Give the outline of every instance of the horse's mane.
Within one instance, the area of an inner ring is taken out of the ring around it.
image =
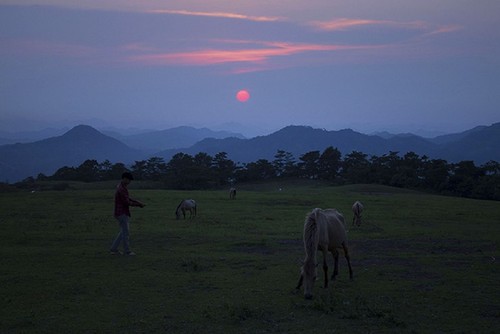
[[[182,204],[183,204],[184,200],[181,200],[181,201],[177,207],[176,210],[177,213],[178,211]]]

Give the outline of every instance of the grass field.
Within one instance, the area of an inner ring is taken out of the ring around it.
[[[0,303],[0,333],[304,333],[463,333],[495,333],[500,327],[500,202],[474,200],[430,195],[382,186],[366,185],[335,187],[310,184],[292,184],[281,186],[282,190],[275,184],[240,187],[236,200],[229,200],[227,191],[179,191],[142,189],[139,183],[131,183],[131,196],[146,203],[147,208],[132,208],[131,238],[136,257],[112,256],[107,250],[119,229],[112,215],[114,184],[60,191],[0,193]],[[324,290],[320,279],[314,286],[314,300],[305,300],[302,292],[294,291],[304,253],[301,237],[305,214],[315,207],[334,207],[343,212],[348,222],[354,281],[349,280],[345,260],[341,256],[339,278]],[[192,220],[175,220],[174,210],[180,199],[191,197],[198,201],[198,216]],[[352,228],[350,207],[355,200],[363,201],[365,208],[361,228]]]

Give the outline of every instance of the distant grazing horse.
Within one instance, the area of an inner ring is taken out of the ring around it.
[[[185,220],[186,217],[186,211],[190,211],[190,219],[195,217],[196,216],[197,206],[195,200],[191,199],[186,199],[181,201],[179,205],[177,206],[175,214],[176,214],[176,219],[180,219],[181,212]]]
[[[235,199],[236,195],[236,188],[232,187],[231,189],[230,187],[229,194],[229,198],[231,199]]]
[[[328,251],[332,253],[334,260],[334,271],[331,278],[333,281],[338,274],[338,248],[343,248],[349,269],[350,280],[353,280],[353,275],[348,248],[347,234],[344,225],[344,217],[336,209],[328,209],[324,210],[316,208],[306,216],[303,235],[306,256],[301,270],[301,274],[296,289],[300,289],[304,281],[304,295],[306,299],[312,299],[313,295],[312,293],[314,281],[316,280],[316,255],[318,250],[323,252],[324,287],[328,288],[328,272],[327,259]]]
[[[354,215],[353,216],[353,222],[352,220],[353,225],[360,226],[361,224],[361,214],[363,210],[363,205],[361,202],[357,201],[353,204],[352,209]]]

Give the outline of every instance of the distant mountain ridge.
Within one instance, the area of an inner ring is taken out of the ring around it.
[[[432,139],[432,142],[438,144],[446,144],[459,141],[460,140],[470,135],[472,135],[477,132],[480,132],[489,127],[486,126],[478,126],[460,133],[450,134],[438,136]],[[496,124],[491,125],[494,127],[495,125]]]
[[[500,123],[496,123],[490,126],[478,127],[461,133],[429,139],[410,134],[396,135],[385,138],[374,135],[367,135],[348,129],[336,131],[330,131],[304,126],[288,126],[267,136],[261,136],[244,140],[235,138],[215,139],[205,139],[188,148],[161,151],[156,154],[168,161],[175,153],[182,152],[193,155],[199,152],[204,152],[211,155],[221,152],[226,152],[232,161],[245,163],[263,159],[273,160],[277,150],[282,150],[292,153],[296,158],[305,153],[316,150],[323,151],[327,146],[332,146],[340,150],[343,155],[356,151],[371,155],[383,155],[392,151],[404,154],[410,151],[436,159],[438,158],[453,162],[465,160],[473,160],[476,164],[481,164],[491,160],[500,161],[500,150],[497,146],[500,141]]]
[[[165,159],[169,159],[176,153],[181,152],[192,154],[199,152],[205,152],[212,155],[222,151],[228,153],[228,158],[236,162],[251,162],[262,158],[272,160],[278,150],[283,150],[291,153],[297,158],[301,155],[310,151],[318,150],[322,151],[329,146],[337,147],[344,155],[356,150],[371,155],[381,155],[393,151],[402,151],[410,147],[419,151],[430,150],[436,146],[427,140],[417,136],[382,138],[378,136],[362,134],[349,129],[334,131],[330,131],[304,126],[288,126],[267,136],[261,136],[245,140],[230,138],[220,140],[212,139],[205,139],[186,149],[166,150],[157,154]]]
[[[180,127],[131,135],[115,137],[130,147],[152,153],[167,149],[173,149],[181,147],[188,147],[206,138],[224,139],[222,138],[232,137],[244,139],[245,138],[242,134],[225,131],[213,131],[207,128],[197,128],[186,126],[180,126]]]
[[[336,131],[330,131],[304,126],[288,126],[268,135],[245,139],[237,134],[185,127],[130,136],[125,141],[143,145],[143,149],[133,148],[122,141],[102,133],[87,125],[76,126],[62,135],[30,143],[0,145],[0,182],[16,182],[30,176],[37,176],[40,172],[50,176],[58,169],[65,166],[78,166],[87,159],[94,159],[100,162],[106,160],[128,164],[154,156],[163,157],[167,162],[175,153],[182,152],[193,155],[202,152],[212,155],[226,151],[228,158],[237,163],[253,162],[262,159],[274,160],[274,156],[278,150],[290,152],[298,159],[301,154],[316,150],[322,151],[329,146],[339,149],[344,156],[355,150],[369,155],[382,155],[394,151],[403,154],[410,151],[433,158],[439,158],[452,162],[472,160],[479,165],[490,160],[500,161],[500,151],[497,146],[500,141],[500,122],[489,126],[482,126],[460,133],[429,139],[410,134],[389,136],[385,138],[375,135],[367,135],[348,129]],[[183,140],[187,143],[208,134],[211,138],[205,138],[185,148],[163,149],[158,151],[158,147],[167,148],[173,135],[178,144]],[[148,147],[147,142],[155,142],[156,146]],[[223,138],[212,138],[218,135]]]

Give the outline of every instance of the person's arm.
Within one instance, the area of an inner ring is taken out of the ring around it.
[[[129,197],[128,192],[125,188],[119,190],[119,195],[121,199],[121,201],[127,205],[132,206],[141,207],[141,208],[145,206],[144,204],[139,201],[133,199]]]
[[[135,200],[131,198],[128,198],[130,206],[134,206],[143,208],[146,205],[141,202],[136,200]]]

